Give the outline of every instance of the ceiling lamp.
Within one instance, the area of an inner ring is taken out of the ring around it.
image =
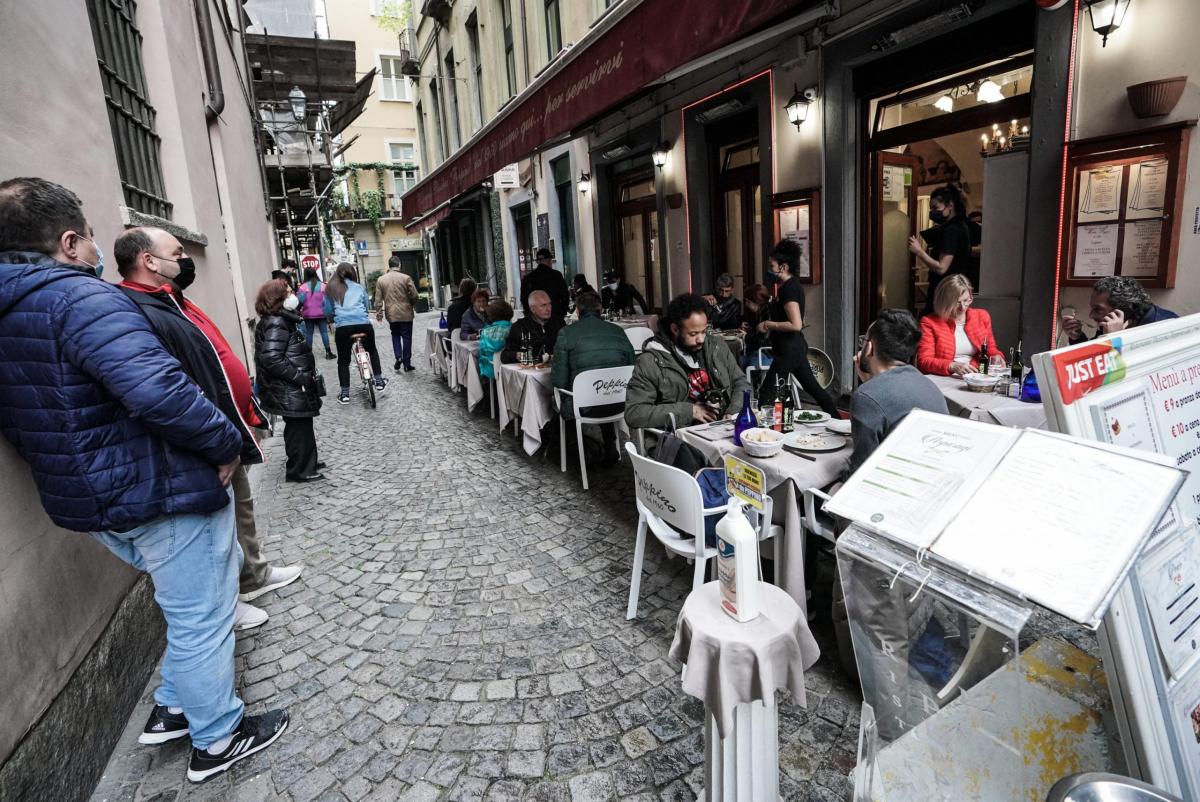
[[[948,113],[952,112],[954,107],[953,99],[951,98],[949,94],[944,94],[933,103],[935,108],[943,112]]]
[[[1107,38],[1117,30],[1123,23],[1130,4],[1131,0],[1084,0],[1093,30],[1102,37],[1102,47],[1106,46]]]
[[[661,141],[654,149],[652,153],[652,159],[655,166],[660,169],[665,165],[670,151],[670,144],[665,141]]]
[[[979,86],[976,92],[976,97],[979,102],[984,103],[994,103],[1003,100],[1004,96],[1000,85],[989,79],[985,79]]]

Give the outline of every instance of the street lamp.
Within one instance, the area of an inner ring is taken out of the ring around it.
[[[654,149],[652,153],[652,160],[655,166],[660,169],[665,165],[670,151],[670,144],[665,141],[661,141]]]
[[[292,115],[297,122],[303,122],[306,117],[306,95],[298,86],[294,86],[288,95],[288,101],[291,107]]]
[[[803,123],[807,118],[810,105],[816,97],[816,89],[811,87],[801,91],[796,83],[794,93],[784,107],[790,122],[796,126],[799,131]]]
[[[578,180],[578,188],[581,193],[587,193],[590,189],[590,175],[586,172],[582,171]]]
[[[1102,47],[1106,46],[1107,38],[1122,25],[1130,4],[1131,0],[1084,0],[1093,30],[1102,37]]]

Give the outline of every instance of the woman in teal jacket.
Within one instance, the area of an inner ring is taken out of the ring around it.
[[[493,360],[494,355],[504,350],[509,333],[512,327],[513,307],[505,301],[498,299],[490,302],[486,312],[488,324],[480,333],[479,348],[479,369],[481,376],[490,379],[495,379]]]
[[[352,337],[357,334],[365,335],[362,342],[369,355],[377,391],[384,391],[388,380],[381,375],[381,366],[374,338],[374,331],[370,321],[370,310],[367,292],[358,282],[357,272],[353,264],[342,262],[326,286],[324,309],[327,318],[332,317],[336,327],[335,338],[340,389],[338,400],[339,404],[348,404],[350,399],[349,391],[350,383],[349,362],[351,357]]]

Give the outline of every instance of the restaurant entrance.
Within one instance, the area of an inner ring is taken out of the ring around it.
[[[615,253],[617,270],[624,280],[638,289],[651,307],[662,308],[663,300],[657,297],[654,276],[657,269],[656,259],[658,243],[658,221],[653,170],[640,170],[615,176],[615,215],[619,239]]]
[[[746,130],[754,130],[756,117],[754,112],[729,121],[732,125],[726,129],[731,134],[742,134],[726,145],[719,139],[711,143],[714,161],[713,169],[717,223],[714,227],[716,253],[722,261],[721,268],[733,276],[735,297],[742,297],[746,286],[758,282],[762,269],[762,195],[760,179],[760,151],[757,137],[743,138]]]
[[[532,211],[530,204],[526,202],[512,208],[512,215],[517,251],[517,260],[520,278],[522,278],[535,267],[535,256]]]

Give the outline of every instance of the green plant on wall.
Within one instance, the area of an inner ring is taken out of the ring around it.
[[[369,298],[374,298],[376,283],[383,274],[383,271],[375,270],[367,274],[366,281],[366,286]]]
[[[409,27],[412,19],[412,9],[411,0],[379,0],[376,7],[375,19],[378,26],[383,30],[395,33],[399,33]]]

